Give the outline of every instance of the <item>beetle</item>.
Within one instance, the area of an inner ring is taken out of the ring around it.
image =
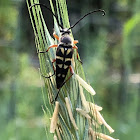
[[[33,5],[29,7],[32,8],[34,6],[35,6],[39,5],[44,7],[50,11],[52,15],[56,18],[58,25],[61,27],[60,32],[61,34],[59,38],[54,32],[53,35],[58,41],[58,44],[53,45],[48,47],[49,48],[45,51],[39,51],[39,53],[44,53],[48,52],[50,48],[57,48],[56,53],[56,59],[52,59],[54,60],[52,61],[54,73],[50,76],[44,76],[45,78],[49,78],[53,76],[54,75],[56,75],[56,84],[58,91],[56,96],[54,100],[55,101],[56,101],[60,90],[65,83],[71,78],[74,73],[71,64],[72,58],[74,50],[75,48],[77,51],[77,59],[81,64],[82,62],[79,58],[78,51],[78,47],[76,45],[78,42],[78,40],[73,40],[71,36],[70,37],[71,31],[69,30],[76,26],[82,19],[91,14],[97,12],[102,12],[103,14],[102,13],[103,17],[105,15],[105,11],[100,9],[92,11],[86,14],[81,18],[73,25],[68,28],[65,28],[59,23],[58,18],[52,11],[52,10],[45,5],[40,3],[36,4],[33,4]],[[69,69],[70,69],[71,75],[66,79],[67,74]],[[54,62],[56,62],[56,69],[54,66]]]

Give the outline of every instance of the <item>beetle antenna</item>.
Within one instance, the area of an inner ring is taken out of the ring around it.
[[[53,13],[53,11],[44,4],[38,3],[39,4],[34,4],[29,7],[30,8],[34,7],[35,6],[39,5],[43,7],[44,7],[49,10],[54,17],[55,17],[57,22],[59,26],[63,29],[63,26],[60,24],[59,23],[58,17]]]
[[[90,12],[86,14],[81,18],[73,25],[69,28],[67,29],[69,30],[76,26],[79,22],[87,16],[96,12],[102,12],[103,17],[105,15],[105,11],[101,9],[97,9],[99,10],[95,10]]]

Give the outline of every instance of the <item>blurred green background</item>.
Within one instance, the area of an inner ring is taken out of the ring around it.
[[[102,17],[100,13],[91,15],[83,20],[72,30],[74,35],[75,39],[79,40],[79,52],[82,60],[85,73],[88,80],[97,93],[95,97],[95,103],[103,107],[103,115],[106,121],[115,129],[115,133],[110,135],[121,140],[138,140],[140,137],[140,80],[140,0],[110,0],[106,1],[100,0],[67,0],[68,9],[69,13],[70,23],[73,24],[83,15],[91,10],[101,8],[106,11],[106,16]],[[44,82],[40,80],[39,71],[38,72],[39,65],[34,40],[34,36],[29,17],[27,8],[26,1],[22,0],[1,0],[0,3],[0,139],[5,140],[45,140],[46,136],[44,126],[44,121],[45,121],[42,110],[43,100],[41,88]],[[52,35],[53,32],[53,21],[52,16],[43,9],[44,17]],[[49,4],[48,0],[41,0],[41,3]]]

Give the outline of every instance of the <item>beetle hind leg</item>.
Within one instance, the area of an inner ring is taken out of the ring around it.
[[[41,75],[42,77],[46,78],[50,78],[55,75],[55,71],[53,74],[49,76]]]
[[[58,97],[60,90],[67,81],[71,78],[74,73],[72,66],[70,65],[69,69],[70,68],[71,75],[67,78],[68,79],[64,81],[61,86],[58,90],[57,95],[56,95],[54,100],[50,102],[52,103],[56,101]]]
[[[41,75],[42,77],[46,78],[50,78],[55,75],[55,71],[56,71],[53,63],[57,60],[55,59],[53,59],[52,64],[53,65],[53,69],[54,73],[53,74],[49,76]]]

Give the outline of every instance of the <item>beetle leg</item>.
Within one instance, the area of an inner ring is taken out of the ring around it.
[[[73,75],[74,73],[74,71],[71,65],[69,66],[71,74]]]
[[[52,62],[54,73],[52,75],[48,76],[41,75],[45,78],[49,78],[53,76],[54,74],[55,76],[55,71],[56,71],[53,63],[57,60],[55,59],[54,58]]]
[[[59,38],[55,33],[54,31],[53,35],[59,42]]]
[[[56,59],[53,59],[52,63],[54,72],[55,74],[55,70],[56,71],[54,66],[54,62],[56,62]]]
[[[77,59],[82,65],[82,61],[79,59],[78,48],[75,44],[75,46],[71,48],[76,49],[77,53]]]
[[[50,102],[52,103],[57,100],[60,90],[66,82],[71,78],[74,73],[72,66],[70,64],[70,68],[69,66],[71,74],[67,79],[67,80],[66,79],[58,90],[57,94],[54,100]]]
[[[51,45],[51,47],[50,45],[46,51],[39,51],[39,53],[44,53],[48,52],[50,48],[58,47],[58,45]]]
[[[78,40],[74,40],[73,43],[73,44],[77,44],[79,41]]]
[[[71,65],[69,66],[71,74],[68,78],[68,79],[64,81],[60,88],[71,78],[74,73],[72,66]]]

